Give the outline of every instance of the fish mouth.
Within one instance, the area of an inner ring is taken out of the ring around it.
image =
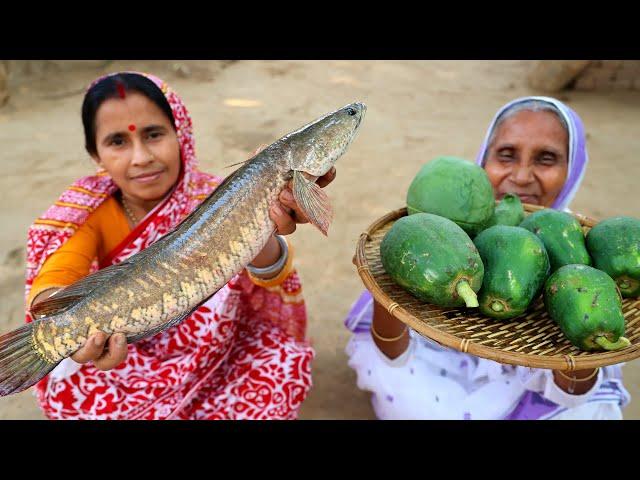
[[[363,120],[367,110],[366,104],[365,104],[361,102],[355,102],[346,107],[346,108],[355,110],[359,115],[358,116],[357,123],[355,128],[358,129],[362,121]]]
[[[366,104],[362,103],[357,104],[361,106],[360,115],[358,121],[357,127],[358,129],[363,120],[365,116],[367,109]]]

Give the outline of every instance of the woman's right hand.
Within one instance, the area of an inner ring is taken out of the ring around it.
[[[97,332],[88,339],[84,346],[74,353],[71,357],[74,361],[83,364],[91,361],[98,370],[106,371],[116,367],[126,360],[128,352],[127,346],[126,337],[123,333],[116,333],[110,336],[102,332]]]

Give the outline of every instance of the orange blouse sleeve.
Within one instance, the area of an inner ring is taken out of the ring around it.
[[[72,284],[88,275],[94,258],[100,261],[130,233],[130,227],[120,205],[113,197],[110,197],[93,212],[89,216],[84,224],[57,251],[50,255],[35,278],[26,304],[31,305],[32,299],[44,290],[54,287],[63,287]]]

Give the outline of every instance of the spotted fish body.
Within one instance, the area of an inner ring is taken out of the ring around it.
[[[313,223],[325,233],[330,221],[325,196],[312,180],[325,174],[346,150],[356,134],[366,110],[364,104],[354,103],[327,115],[285,136],[260,152],[232,174],[188,217],[173,231],[149,247],[119,264],[103,269],[58,293],[38,306],[47,315],[0,338],[0,396],[18,392],[36,383],[61,361],[81,348],[90,336],[100,330],[108,334],[120,332],[125,334],[129,343],[151,336],[179,323],[241,271],[264,247],[275,230],[275,225],[269,216],[270,206],[289,181],[293,179],[295,198]]]
[[[133,265],[124,267],[127,271],[101,286],[53,322],[40,322],[34,329],[37,348],[48,361],[57,362],[71,355],[93,334],[100,330],[106,333],[123,332],[128,338],[136,340],[194,309],[224,285],[259,253],[272,233],[274,224],[269,217],[269,203],[276,198],[287,182],[286,175],[277,171],[265,156],[243,166],[233,177],[233,185],[222,184],[202,208],[181,225],[178,231],[153,245],[137,258],[131,258]],[[252,206],[252,199],[263,198]]]

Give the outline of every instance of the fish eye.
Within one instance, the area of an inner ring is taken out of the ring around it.
[[[357,114],[356,110],[352,108],[348,108],[347,111],[348,115],[353,116]]]

